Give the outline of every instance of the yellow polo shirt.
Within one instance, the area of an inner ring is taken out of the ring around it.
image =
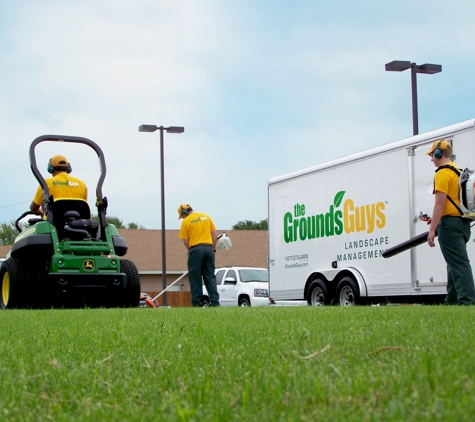
[[[88,194],[86,185],[83,181],[64,172],[62,172],[54,177],[45,179],[49,190],[49,194],[54,196],[54,200],[67,198],[74,199],[82,199],[87,201],[87,196]],[[41,205],[43,200],[43,190],[40,184],[37,190],[33,200],[37,205]]]
[[[179,238],[189,240],[189,248],[198,244],[208,244],[212,245],[213,243],[211,232],[216,230],[215,224],[207,214],[199,212],[193,212],[193,213],[185,217],[182,222],[179,234]]]
[[[444,168],[437,171],[434,177],[434,193],[439,192],[445,193],[448,196],[460,207],[459,190],[459,177],[456,172],[448,168]],[[451,202],[447,198],[442,216],[460,216],[461,214]],[[457,166],[452,162],[447,164],[451,166],[458,170]]]

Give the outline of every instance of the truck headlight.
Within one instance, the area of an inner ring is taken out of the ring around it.
[[[254,297],[269,297],[269,294],[267,289],[254,289]]]

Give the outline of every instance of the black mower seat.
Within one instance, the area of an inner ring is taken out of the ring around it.
[[[98,223],[91,219],[91,214],[89,206],[86,201],[79,199],[59,199],[54,201],[53,205],[51,209],[53,216],[53,224],[56,228],[58,233],[58,238],[61,240],[68,238],[74,240],[80,240],[89,237],[95,238],[97,235]]]

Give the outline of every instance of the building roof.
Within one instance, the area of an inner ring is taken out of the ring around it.
[[[228,250],[219,250],[216,254],[216,267],[227,266],[251,266],[267,268],[268,258],[268,249],[267,230],[231,230],[226,232],[232,243],[232,248]],[[120,236],[124,237],[128,246],[128,251],[124,258],[134,262],[140,272],[147,271],[153,272],[162,270],[161,230],[133,229],[119,229]],[[187,253],[182,240],[178,238],[179,230],[166,230],[166,268],[167,272],[175,271],[182,272],[187,270]],[[12,245],[0,245],[0,258],[5,258]],[[218,234],[223,234],[224,230],[217,230]]]
[[[251,266],[267,268],[268,244],[266,230],[232,230],[226,232],[232,243],[232,248],[228,250],[218,250],[216,254],[216,267],[233,265],[238,266]],[[162,265],[161,230],[144,230],[120,229],[119,234],[126,239],[128,246],[128,252],[125,257],[135,263],[139,271],[161,271]],[[187,271],[187,251],[183,244],[183,240],[178,238],[179,230],[166,230],[166,271]],[[224,231],[217,230],[219,235]]]

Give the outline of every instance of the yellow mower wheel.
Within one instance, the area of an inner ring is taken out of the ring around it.
[[[0,271],[0,279],[2,283],[1,289],[0,304],[0,309],[10,309],[27,308],[31,306],[29,302],[29,292],[31,288],[30,276],[27,270],[27,265],[26,263],[14,258],[9,258],[3,262]]]
[[[10,295],[10,277],[8,271],[5,271],[2,281],[2,298],[1,307],[5,309],[8,305],[8,303]]]

